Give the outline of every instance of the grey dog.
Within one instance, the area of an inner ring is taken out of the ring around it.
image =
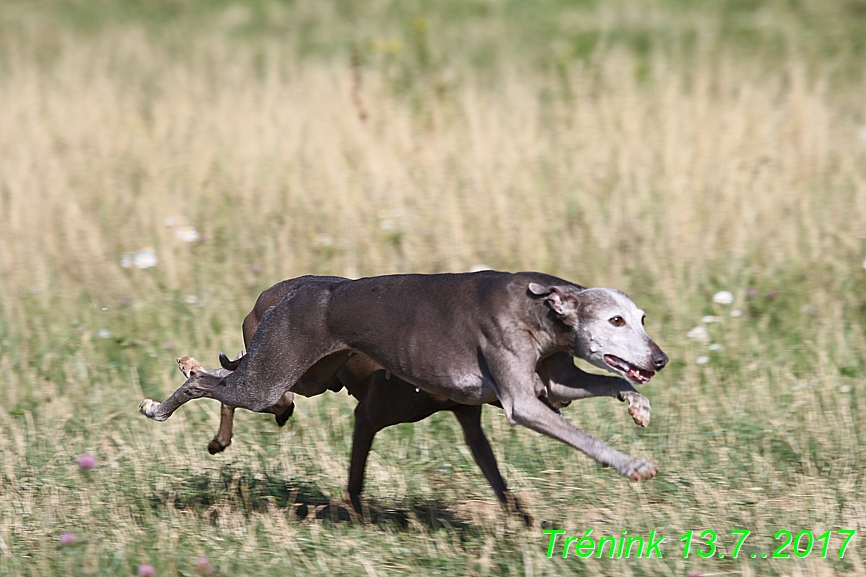
[[[643,330],[644,313],[624,294],[613,289],[585,288],[543,273],[509,273],[486,271],[478,273],[426,275],[396,275],[350,280],[328,278],[300,285],[263,316],[247,351],[232,374],[224,377],[192,371],[187,382],[162,404],[146,399],[139,408],[148,417],[163,421],[188,400],[209,396],[229,406],[264,412],[278,403],[286,391],[312,397],[325,391],[338,370],[358,351],[397,377],[425,391],[467,406],[499,401],[508,419],[566,443],[633,480],[653,478],[658,468],[651,463],[625,455],[567,422],[538,397],[555,405],[588,396],[586,387],[576,387],[540,376],[535,368],[545,359],[561,353],[576,356],[637,384],[645,384],[669,359]]]
[[[473,456],[501,503],[513,512],[520,514],[528,524],[532,518],[522,509],[518,499],[511,495],[500,472],[493,452],[481,426],[481,405],[461,405],[446,398],[430,394],[392,375],[361,354],[356,354],[341,367],[328,388],[335,392],[344,388],[360,402],[356,407],[349,475],[348,494],[355,512],[362,516],[361,495],[367,459],[375,437],[380,430],[399,423],[417,422],[439,411],[450,411],[456,416],[463,429],[465,440]],[[647,427],[650,415],[650,402],[622,378],[587,373],[576,367],[570,354],[558,353],[540,361],[535,372],[544,380],[586,390],[583,397],[606,396],[629,402],[628,410],[637,424]],[[304,276],[279,282],[261,293],[243,323],[244,344],[248,349],[253,336],[263,316],[289,293],[302,284],[345,279]],[[231,444],[234,408],[223,404],[219,430],[207,448],[212,454],[223,450]],[[282,426],[293,411],[293,393],[283,394],[277,406],[268,408],[267,412],[275,414],[277,423]],[[179,367],[188,379],[192,371],[204,371],[195,359],[185,357],[177,360]],[[230,361],[222,354],[219,359],[224,369],[209,372],[222,378],[238,368],[240,360]],[[563,408],[561,404],[550,408],[556,410]],[[543,395],[540,400],[550,404]]]

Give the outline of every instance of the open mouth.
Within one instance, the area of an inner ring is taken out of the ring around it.
[[[641,369],[614,355],[605,354],[603,358],[606,363],[613,368],[625,374],[631,380],[640,384],[648,383],[656,372]]]

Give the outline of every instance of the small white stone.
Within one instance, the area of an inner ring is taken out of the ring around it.
[[[187,304],[194,305],[198,303],[198,298],[196,295],[190,294],[185,296],[184,300]]]
[[[697,357],[695,362],[700,365],[707,364],[710,360],[708,356],[703,355],[698,357]]]
[[[708,350],[713,351],[720,351],[724,349],[723,345],[716,343],[714,343],[709,345]]]

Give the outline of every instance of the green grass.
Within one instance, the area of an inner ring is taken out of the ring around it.
[[[1,0],[0,25],[0,575],[134,575],[142,562],[154,565],[158,575],[194,575],[198,556],[207,555],[219,575],[311,574],[865,575],[860,534],[840,561],[835,532],[827,558],[747,559],[774,551],[776,531],[859,529],[864,521],[866,293],[866,110],[862,107],[866,16],[862,2],[797,1],[294,2]],[[344,498],[355,403],[342,392],[302,400],[284,430],[268,416],[238,411],[234,445],[217,457],[205,451],[219,419],[216,402],[191,402],[163,424],[148,421],[135,410],[143,397],[163,399],[183,382],[173,358],[191,354],[212,368],[219,352],[241,348],[241,322],[261,290],[282,279],[307,273],[353,275],[466,270],[481,263],[503,270],[542,270],[583,284],[622,288],[648,313],[647,328],[672,361],[643,391],[654,405],[650,427],[635,427],[622,404],[606,399],[580,401],[564,411],[566,418],[620,450],[656,462],[662,473],[649,483],[630,483],[559,442],[507,424],[500,409],[485,408],[484,425],[510,487],[537,521],[531,529],[501,511],[449,414],[383,430],[370,457],[365,491],[373,522],[351,520]],[[597,536],[664,534],[664,559],[548,559],[544,527]],[[680,535],[715,529],[722,558],[682,557]],[[123,254],[152,246],[159,263],[145,270],[120,267]],[[751,530],[740,559],[731,559],[734,530]],[[175,235],[180,225],[193,225],[203,238],[188,244]],[[100,466],[86,473],[75,464],[82,453],[95,454]],[[731,307],[711,302],[719,289],[735,293]],[[700,323],[709,331],[706,343],[685,336]],[[78,543],[62,547],[58,537],[71,530]]]

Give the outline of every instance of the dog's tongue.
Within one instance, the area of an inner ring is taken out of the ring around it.
[[[633,366],[629,366],[627,373],[628,376],[638,382],[643,383],[649,382],[652,377],[654,373],[647,371],[642,370]]]

